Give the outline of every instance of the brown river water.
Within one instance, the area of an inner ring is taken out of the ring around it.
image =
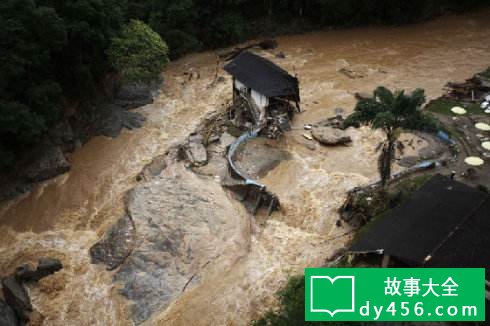
[[[375,147],[383,136],[366,128],[348,131],[353,139],[353,145],[348,147],[311,149],[306,146],[302,126],[332,116],[335,108],[342,107],[349,113],[355,103],[354,92],[370,92],[378,85],[405,89],[424,88],[429,98],[441,96],[446,81],[461,81],[490,65],[490,10],[469,15],[444,17],[426,23],[396,28],[363,28],[347,30],[318,32],[278,38],[279,47],[271,52],[259,52],[295,74],[300,78],[303,112],[294,119],[294,130],[278,141],[278,146],[290,153],[291,158],[281,163],[261,179],[281,199],[282,209],[269,217],[260,216],[255,219],[237,207],[241,218],[250,220],[251,227],[245,231],[247,247],[235,254],[231,253],[209,268],[198,285],[183,293],[167,307],[157,312],[146,322],[150,325],[243,325],[262,311],[275,305],[274,292],[283,285],[288,276],[301,272],[304,267],[322,265],[327,257],[350,240],[348,227],[336,227],[336,211],[345,198],[345,190],[377,180]],[[181,143],[207,115],[231,100],[231,80],[220,70],[226,82],[212,83],[216,70],[216,55],[211,52],[191,55],[170,64],[164,72],[165,83],[154,103],[139,109],[147,118],[147,124],[141,129],[123,132],[117,139],[95,137],[70,157],[72,171],[38,186],[29,194],[0,206],[0,275],[5,275],[22,263],[35,260],[42,255],[61,259],[66,268],[29,289],[34,307],[45,316],[44,325],[132,325],[129,310],[130,302],[119,294],[118,287],[112,280],[114,273],[106,271],[103,265],[91,265],[88,250],[124,212],[124,194],[137,185],[136,178],[144,166],[176,144]],[[223,200],[233,201],[232,205],[240,206],[222,188],[211,186],[217,206]],[[199,72],[202,78],[189,81],[183,73],[191,71]],[[350,78],[339,72],[342,67],[351,71],[359,78]],[[286,55],[285,60],[274,57],[280,51]],[[215,179],[210,178],[204,182],[215,183]]]

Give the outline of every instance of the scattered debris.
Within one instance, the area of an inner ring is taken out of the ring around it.
[[[277,48],[278,44],[276,40],[272,39],[265,39],[265,40],[255,43],[250,44],[244,47],[237,47],[230,51],[219,55],[219,58],[228,61],[233,59],[242,53],[248,50],[255,48],[259,48],[263,50],[269,50]]]
[[[482,101],[488,101],[486,98],[490,91],[490,67],[487,71],[478,74],[462,83],[457,83],[451,82],[446,84],[447,94],[443,97],[448,99],[455,100],[461,102],[472,103]]]
[[[310,134],[304,133],[302,135],[305,139],[312,140],[313,140],[313,138]]]

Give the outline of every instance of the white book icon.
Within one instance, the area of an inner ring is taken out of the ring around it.
[[[355,312],[355,276],[338,276],[334,277],[324,276],[310,276],[310,312],[321,312],[328,313],[332,318],[336,313],[343,312]]]

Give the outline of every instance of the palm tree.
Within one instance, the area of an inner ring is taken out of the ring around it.
[[[382,129],[387,137],[381,145],[381,153],[378,160],[378,169],[380,174],[382,187],[386,185],[391,176],[391,166],[395,156],[395,150],[399,144],[398,139],[401,133],[402,129],[434,131],[437,130],[437,125],[433,118],[424,114],[420,109],[425,102],[425,93],[423,89],[417,89],[408,95],[402,90],[393,92],[384,87],[378,87],[373,93],[373,97],[359,100],[353,113],[344,121],[344,126],[361,125],[369,125],[374,129]]]

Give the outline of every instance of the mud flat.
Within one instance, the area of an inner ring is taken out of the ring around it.
[[[146,179],[137,178],[145,166],[177,144],[182,144],[207,115],[226,105],[231,100],[231,79],[221,72],[224,80],[215,82],[216,56],[212,53],[192,55],[171,64],[164,72],[166,83],[154,103],[136,110],[146,118],[146,124],[140,129],[124,132],[117,138],[96,137],[75,152],[70,161],[72,168],[69,173],[42,184],[26,195],[0,207],[0,274],[7,275],[19,264],[43,256],[60,259],[65,268],[30,290],[32,304],[45,318],[45,325],[129,325],[146,321],[150,325],[228,324],[245,325],[262,311],[275,304],[274,292],[284,284],[289,275],[301,272],[305,267],[322,265],[328,256],[350,240],[350,229],[344,225],[337,227],[337,209],[344,202],[347,189],[376,181],[376,147],[383,135],[366,128],[346,130],[353,142],[345,146],[331,148],[311,144],[302,136],[304,124],[315,123],[335,114],[335,109],[341,107],[347,115],[355,103],[354,92],[370,92],[380,84],[393,88],[424,88],[430,98],[439,97],[447,80],[460,81],[488,66],[490,44],[481,41],[489,38],[488,11],[472,15],[446,17],[427,23],[399,28],[370,28],[318,33],[278,38],[279,48],[259,53],[299,76],[304,112],[296,116],[292,131],[276,142],[277,150],[288,153],[287,159],[272,163],[270,171],[257,177],[281,199],[281,209],[270,216],[258,215],[255,219],[221,186],[215,175],[199,176],[179,164],[161,169],[156,167],[152,176]],[[119,268],[109,272],[104,264],[91,264],[89,250],[127,211],[127,197],[130,193],[129,211],[135,221],[137,238],[133,251]],[[188,79],[191,71],[199,71],[200,78]],[[141,294],[149,294],[150,303],[138,299]],[[124,275],[135,275],[132,283],[125,279]],[[286,55],[284,59],[275,57],[280,51]]]

